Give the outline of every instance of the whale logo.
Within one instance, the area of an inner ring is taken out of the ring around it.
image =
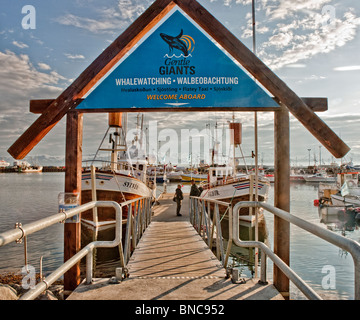
[[[175,37],[162,33],[160,33],[161,38],[169,45],[169,53],[172,54],[174,48],[180,50],[186,58],[189,54],[189,53],[193,52],[195,43],[194,39],[190,36],[186,35],[183,35],[183,29],[181,29],[181,31],[179,35]]]

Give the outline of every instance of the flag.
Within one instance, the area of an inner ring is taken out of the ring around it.
[[[341,191],[341,195],[344,197],[348,195],[349,193],[349,191],[348,186],[346,180],[340,190]]]

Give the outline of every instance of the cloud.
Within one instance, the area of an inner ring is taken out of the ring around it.
[[[84,59],[85,59],[85,56],[84,56],[80,54],[73,54],[65,53],[64,55],[69,59],[73,60]]]
[[[10,102],[10,107],[15,101],[19,101],[16,98],[30,97],[43,90],[50,92],[58,92],[61,90],[57,85],[63,80],[67,80],[62,76],[54,71],[47,73],[37,70],[31,62],[29,56],[24,54],[18,55],[11,51],[7,50],[4,52],[0,52],[0,91],[3,98],[1,102],[1,107],[4,107],[3,102]],[[49,70],[49,66],[43,63],[39,63],[39,68],[43,70]]]
[[[44,63],[38,63],[38,67],[43,70],[51,70],[51,67],[48,65]]]
[[[340,67],[336,67],[332,70],[337,71],[355,71],[360,70],[360,65],[354,65],[352,66],[346,66]]]
[[[306,64],[290,64],[285,67],[289,68],[306,68]]]
[[[13,41],[12,44],[22,49],[24,48],[28,48],[29,46],[26,44],[21,42],[15,41]]]
[[[99,20],[88,18],[76,16],[72,14],[68,14],[58,18],[54,20],[61,24],[69,26],[73,26],[78,28],[85,29],[91,32],[96,33],[107,33],[114,30],[120,25],[115,24],[114,18],[110,18],[110,20],[106,19]]]
[[[262,60],[274,70],[278,69],[290,64],[296,64],[300,61],[309,59],[319,54],[328,53],[338,48],[343,46],[355,38],[357,29],[360,25],[360,18],[357,18],[350,8],[344,15],[342,19],[336,18],[332,22],[332,24],[323,24],[323,18],[321,13],[308,13],[304,16],[296,16],[297,19],[289,25],[277,24],[277,28],[274,28],[273,35],[265,42],[260,47],[258,51]],[[287,8],[291,14],[295,14],[294,9],[287,5],[283,4],[283,9]],[[277,10],[272,17],[282,17]],[[310,1],[304,1],[308,3],[313,3],[313,8],[318,8],[318,5]]]
[[[38,69],[32,64],[28,55],[22,54],[18,55],[11,51],[7,50],[4,52],[0,51],[0,95],[2,98],[0,102],[0,109],[1,113],[0,122],[0,154],[5,153],[7,149],[33,122],[37,116],[29,113],[29,99],[53,98],[58,96],[61,92],[66,79],[55,71],[43,72],[44,68],[48,71],[48,65],[41,63],[37,64]]]
[[[77,28],[84,29],[96,34],[119,32],[126,27],[145,11],[150,5],[153,2],[149,0],[144,1],[136,0],[118,0],[117,6],[115,7],[96,9],[98,17],[94,18],[83,17],[69,14],[56,18],[55,21],[63,25],[72,26]]]
[[[273,5],[269,4],[266,8],[266,15],[272,20],[290,18],[288,17],[296,15],[300,12],[305,12],[309,13],[313,10],[319,11],[322,8],[328,3],[333,0],[294,0],[290,1],[286,0],[280,0],[278,1],[272,0]]]

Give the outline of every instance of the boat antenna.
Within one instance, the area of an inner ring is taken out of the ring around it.
[[[95,153],[94,157],[91,162],[90,167],[92,166],[94,162],[101,147],[107,135],[110,128],[110,127],[109,125],[102,140],[98,148],[97,149],[96,153]]]

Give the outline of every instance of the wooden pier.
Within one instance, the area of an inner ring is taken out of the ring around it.
[[[109,279],[95,279],[91,285],[82,284],[73,291],[67,300],[283,300],[282,296],[272,284],[262,285],[258,284],[258,279],[246,279],[246,283],[236,284],[225,278],[226,272],[219,261],[189,222],[189,196],[185,195],[181,210],[182,216],[176,216],[176,205],[172,200],[173,194],[166,194],[160,201],[160,206],[155,207],[152,221],[139,242],[127,266],[129,273],[129,277],[116,284],[109,283]]]

